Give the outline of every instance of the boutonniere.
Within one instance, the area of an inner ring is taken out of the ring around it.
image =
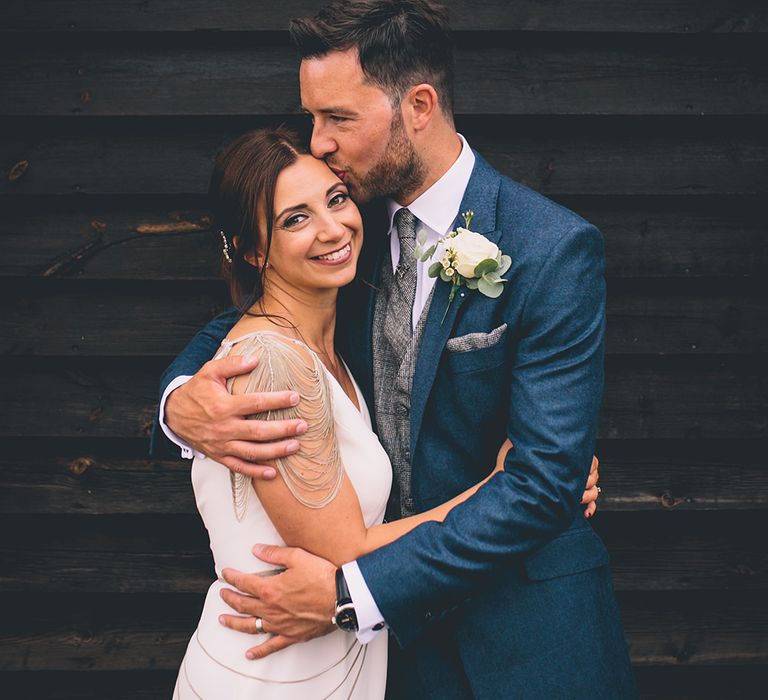
[[[463,285],[472,290],[477,290],[482,294],[490,298],[496,298],[501,295],[505,281],[502,277],[511,266],[511,257],[503,254],[500,249],[483,235],[470,230],[471,220],[475,214],[470,210],[462,214],[466,227],[459,227],[440,239],[437,243],[424,250],[427,234],[423,230],[418,233],[415,255],[423,263],[433,257],[439,246],[443,244],[443,255],[441,259],[431,264],[427,272],[430,277],[438,277],[452,285],[446,309],[441,322],[442,324],[459,288]]]

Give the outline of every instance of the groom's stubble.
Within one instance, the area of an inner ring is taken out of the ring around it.
[[[399,202],[408,201],[413,193],[420,189],[428,173],[426,165],[415,149],[405,130],[402,115],[398,106],[394,109],[390,127],[389,138],[382,156],[370,169],[367,173],[359,174],[357,182],[349,181],[351,193],[356,202],[363,203],[382,197],[391,197]]]

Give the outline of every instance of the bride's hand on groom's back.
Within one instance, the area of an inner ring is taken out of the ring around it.
[[[273,479],[276,473],[269,461],[296,452],[300,446],[294,438],[304,433],[307,425],[301,420],[269,420],[247,419],[247,416],[297,405],[299,398],[298,393],[290,391],[231,395],[226,387],[227,379],[249,372],[256,366],[257,359],[232,356],[207,362],[194,377],[171,393],[165,405],[165,422],[170,429],[197,451],[223,464],[233,471],[240,472],[255,478]]]
[[[599,476],[599,461],[597,456],[593,456],[589,474],[581,502],[585,507],[584,513],[587,518],[591,518],[597,510],[597,501],[600,495],[601,491],[598,486]],[[498,453],[495,466],[491,476],[495,473],[504,470],[504,464],[507,454],[514,444],[508,438],[502,445]]]

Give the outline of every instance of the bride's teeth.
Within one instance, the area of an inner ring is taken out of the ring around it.
[[[317,256],[317,259],[326,260],[331,261],[343,258],[347,255],[350,249],[350,244],[347,244],[345,247],[333,253],[325,255]]]

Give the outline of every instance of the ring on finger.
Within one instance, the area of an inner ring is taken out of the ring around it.
[[[596,487],[598,497],[600,497],[602,493],[602,490],[600,486],[595,486],[595,489]]]
[[[260,617],[256,617],[254,618],[255,622],[255,632],[258,634],[264,634],[265,632],[263,624],[263,619]]]

